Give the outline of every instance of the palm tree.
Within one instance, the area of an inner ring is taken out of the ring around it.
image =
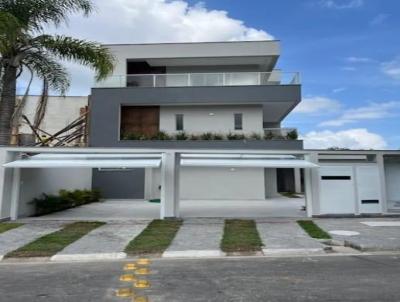
[[[12,118],[15,108],[17,79],[24,69],[30,71],[47,83],[49,88],[64,94],[69,87],[70,81],[67,71],[58,61],[64,60],[75,61],[96,71],[96,80],[101,80],[108,76],[113,70],[113,58],[109,51],[98,43],[61,35],[50,35],[44,33],[45,27],[51,25],[58,26],[67,22],[69,13],[83,13],[84,16],[88,16],[94,8],[91,0],[0,0],[0,108],[0,145],[8,145],[10,140]]]

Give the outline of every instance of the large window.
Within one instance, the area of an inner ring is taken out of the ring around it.
[[[234,116],[234,129],[237,130],[243,130],[243,114],[241,113],[235,113]]]
[[[183,131],[184,129],[184,115],[182,114],[176,114],[176,130],[179,131]]]

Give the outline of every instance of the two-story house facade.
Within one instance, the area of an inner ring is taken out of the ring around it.
[[[297,140],[296,129],[281,129],[281,122],[301,100],[300,75],[279,70],[275,68],[280,54],[280,41],[183,43],[107,45],[117,59],[114,74],[94,87],[89,99],[90,109],[90,147],[119,147],[211,149],[216,148],[270,150],[298,150],[303,148],[302,141]],[[187,168],[182,173],[182,199],[262,199],[276,193],[277,170],[254,168],[236,170],[207,168],[194,170]],[[93,178],[94,185],[102,188],[108,198],[150,198],[159,196],[159,173],[153,170],[137,169],[128,171],[94,171]],[[287,173],[277,173],[284,179]],[[243,188],[240,183],[248,183]]]

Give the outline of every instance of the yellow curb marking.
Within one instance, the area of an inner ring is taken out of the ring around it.
[[[140,258],[142,259],[138,259],[136,263],[139,265],[147,265],[151,264],[151,261],[150,260],[145,258]]]
[[[149,299],[145,296],[138,296],[134,298],[133,301],[134,302],[149,302]]]
[[[134,283],[134,287],[139,288],[149,288],[151,286],[149,281],[147,280],[139,279]]]
[[[137,279],[135,275],[133,274],[124,274],[120,276],[120,281],[124,281],[129,282],[136,281]]]
[[[137,265],[134,263],[129,263],[124,266],[124,270],[133,270],[137,269]]]
[[[132,288],[120,288],[115,291],[115,295],[118,297],[134,297],[135,295],[135,293]]]
[[[140,268],[136,270],[135,269],[135,274],[140,275],[146,275],[150,274],[150,269],[146,268]]]

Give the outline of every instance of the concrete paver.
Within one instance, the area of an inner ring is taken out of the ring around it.
[[[263,253],[267,255],[269,254],[296,253],[304,253],[323,252],[325,246],[305,233],[303,229],[299,226],[295,220],[283,220],[267,221],[257,220],[257,228],[261,238],[265,246],[263,249]]]
[[[224,219],[186,219],[168,249],[164,252],[163,257],[214,257],[223,256],[224,254],[220,249],[220,242],[223,235],[224,223]]]
[[[123,251],[127,244],[134,238],[141,233],[148,223],[144,222],[132,223],[115,222],[113,223],[109,223],[98,228],[92,231],[80,239],[70,245],[52,257],[51,260],[55,261],[78,260],[88,260],[111,259],[121,259],[126,257],[126,255]]]
[[[27,224],[0,234],[0,260],[8,253],[17,249],[43,236],[56,231],[61,228],[61,223],[53,222],[47,222],[43,223],[33,223]]]
[[[315,219],[314,221],[323,229],[328,232],[338,230],[357,232],[360,234],[359,235],[349,236],[344,236],[332,234],[333,239],[345,242],[349,246],[356,248],[362,251],[400,251],[400,226],[373,226],[367,225],[361,222],[381,222],[400,221],[399,219],[381,218],[363,218],[345,219],[333,218],[331,219]]]

